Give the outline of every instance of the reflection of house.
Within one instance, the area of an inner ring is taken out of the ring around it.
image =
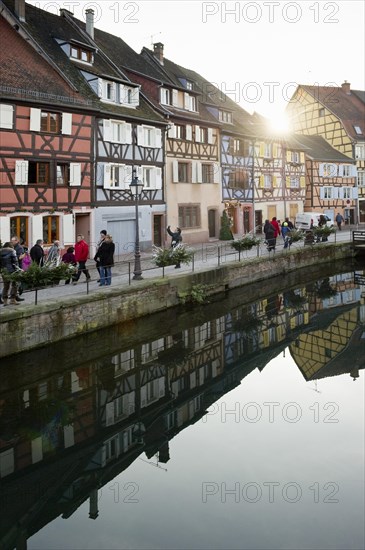
[[[359,213],[356,217],[353,209],[348,207],[346,202],[342,203],[344,218],[348,217],[352,224],[357,218],[360,223],[365,222],[365,91],[351,90],[350,84],[345,81],[340,87],[332,86],[315,86],[299,85],[292,98],[287,108],[293,130],[298,133],[309,135],[317,135],[322,137],[333,147],[346,156],[356,161],[357,171],[357,181],[359,189],[359,197],[358,201]]]

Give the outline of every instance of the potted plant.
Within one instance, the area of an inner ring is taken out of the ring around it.
[[[189,248],[185,245],[180,243],[173,248],[161,248],[153,246],[152,260],[157,267],[164,267],[181,263],[187,265],[192,261],[194,254],[194,250]]]
[[[328,239],[329,235],[336,232],[336,229],[333,227],[329,227],[325,225],[326,226],[317,227],[313,228],[313,232],[315,237],[316,242],[320,242],[320,241],[324,242],[328,241]]]

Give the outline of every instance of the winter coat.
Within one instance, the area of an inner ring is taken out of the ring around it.
[[[76,265],[76,259],[74,253],[68,253],[66,252],[62,257],[62,262],[64,263],[68,263],[74,265]]]
[[[99,248],[96,257],[99,259],[97,260],[100,266],[101,267],[110,267],[114,265],[114,260],[115,244],[110,241],[104,240],[101,244]]]
[[[22,268],[22,260],[25,254],[24,248],[21,246],[19,242],[14,246],[14,249],[16,253],[18,259],[19,267]]]
[[[43,249],[40,245],[36,244],[30,249],[30,256],[33,262],[34,262],[41,266],[43,265],[44,254],[44,250]]]
[[[274,237],[276,238],[279,234],[280,236],[280,226],[277,220],[272,220],[271,223],[272,226],[274,227],[275,233]]]
[[[171,247],[173,247],[173,248],[179,244],[182,240],[181,232],[172,232],[170,228],[170,226],[167,227],[167,232],[172,238],[171,243]]]
[[[275,227],[270,222],[266,222],[263,229],[266,239],[267,240],[275,238]]]
[[[87,261],[89,254],[89,247],[87,243],[83,240],[80,241],[75,243],[75,257],[77,262],[83,261],[81,262],[83,262]]]
[[[48,252],[47,259],[47,263],[48,265],[53,264],[51,265],[57,266],[59,262],[60,256],[60,249],[58,246],[54,245],[52,245]]]
[[[9,247],[0,249],[0,267],[9,273],[13,273],[18,269],[19,265],[16,253],[14,248]]]

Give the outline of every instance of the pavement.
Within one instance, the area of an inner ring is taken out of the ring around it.
[[[143,281],[133,280],[134,262],[134,252],[118,257],[112,270],[112,283],[110,287],[100,287],[97,281],[98,275],[94,261],[90,260],[87,264],[91,278],[87,284],[83,273],[77,285],[70,284],[66,286],[62,280],[59,285],[43,289],[23,292],[22,297],[24,301],[18,306],[9,306],[5,309],[0,305],[0,312],[48,301],[57,300],[64,297],[107,292],[114,288],[129,285],[139,285]],[[141,252],[141,263],[143,280],[165,277],[173,277],[185,273],[204,271],[208,268],[212,269],[221,265],[239,260],[239,254],[233,250],[229,241],[221,241],[217,240],[206,243],[186,245],[195,250],[194,261],[188,265],[181,265],[180,270],[171,265],[163,269],[155,267],[151,260],[152,252]],[[261,257],[269,257],[275,255],[288,253],[288,249],[283,249],[283,239],[279,235],[275,252],[268,252],[266,246],[263,242],[249,251],[241,253],[240,258],[242,262],[246,258]],[[365,230],[365,223],[360,226],[350,226],[343,229],[330,236],[327,244],[334,244],[338,242],[352,242],[351,230],[356,229]],[[292,249],[305,246],[303,242],[292,244]],[[321,242],[313,246],[322,246]]]

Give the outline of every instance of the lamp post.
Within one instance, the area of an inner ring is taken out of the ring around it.
[[[133,168],[132,173],[132,180],[130,184],[130,191],[131,195],[134,199],[135,203],[136,227],[135,238],[135,249],[134,272],[133,280],[139,280],[143,279],[142,275],[141,264],[141,260],[139,238],[139,229],[138,206],[138,202],[143,190],[144,185],[142,181],[137,177],[137,173],[135,168]]]

